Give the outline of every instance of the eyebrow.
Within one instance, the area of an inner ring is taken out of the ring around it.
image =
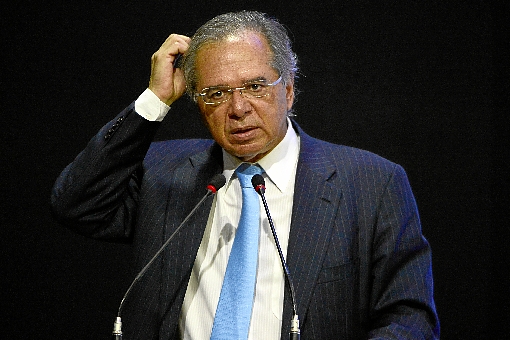
[[[245,81],[241,84],[248,84],[254,82],[259,82],[263,81],[268,82],[268,80],[267,78],[263,76],[258,76],[260,77],[253,78]],[[219,85],[208,86],[203,88],[202,90],[207,89],[212,89],[226,87],[233,88],[232,86],[224,84],[217,84]]]
[[[253,82],[262,81],[266,81],[267,83],[268,79],[262,76],[248,80],[242,83],[245,84]]]

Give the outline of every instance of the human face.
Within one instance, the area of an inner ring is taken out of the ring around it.
[[[270,152],[285,136],[287,129],[286,113],[291,109],[294,97],[293,84],[292,80],[286,80],[286,85],[282,82],[271,88],[269,96],[258,98],[246,98],[238,91],[234,91],[230,100],[217,105],[207,105],[198,97],[198,104],[204,121],[216,142],[222,146],[227,152],[239,158],[243,161],[256,162]],[[239,87],[250,81],[264,79],[271,83],[278,79],[279,75],[277,71],[269,65],[272,54],[265,38],[260,34],[253,32],[246,32],[240,36],[228,38],[219,42],[206,44],[198,51],[196,65],[198,77],[197,90],[212,86],[227,85],[231,87]]]

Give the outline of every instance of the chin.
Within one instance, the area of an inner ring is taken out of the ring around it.
[[[257,157],[258,155],[258,153],[254,152],[255,153],[245,152],[230,152],[230,153],[243,161],[247,161],[248,162]]]
[[[249,145],[227,148],[225,148],[226,151],[240,159],[247,162],[253,162],[254,158],[256,162],[264,156],[264,155],[268,153],[266,144],[262,147],[248,144]]]

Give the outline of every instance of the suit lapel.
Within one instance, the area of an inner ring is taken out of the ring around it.
[[[298,314],[302,323],[306,317],[306,311],[316,283],[329,242],[341,195],[341,190],[333,181],[336,173],[336,169],[332,161],[323,149],[323,143],[307,135],[296,125],[299,131],[301,144],[300,153],[297,169],[291,227],[287,256],[287,261],[294,285],[298,307]],[[282,329],[282,339],[290,330],[290,322],[292,315],[292,305],[290,297],[290,292],[286,287]]]
[[[191,271],[203,234],[214,198],[211,194],[202,204],[195,213],[177,233],[168,246],[163,257],[162,292],[163,310],[160,312],[164,315],[178,315],[184,296]],[[165,230],[165,240],[169,237],[206,193],[206,186],[211,178],[222,171],[222,158],[221,149],[216,143],[212,146],[189,157],[188,161],[172,171],[170,187],[172,191],[169,195],[167,202]],[[171,330],[176,325],[170,325]]]

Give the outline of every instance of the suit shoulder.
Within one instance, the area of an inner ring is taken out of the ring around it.
[[[387,168],[392,168],[399,167],[398,165],[372,152],[354,147],[333,143],[316,138],[309,135],[294,121],[292,122],[301,139],[301,155],[307,162],[319,164],[323,165],[329,162],[333,162],[335,168],[356,167],[363,167],[367,166]]]
[[[374,171],[386,173],[392,173],[398,169],[402,169],[401,166],[381,156],[369,151],[345,145],[335,144],[326,141],[315,139],[315,148],[320,148],[325,156],[332,162],[337,169],[342,169],[349,172],[370,171]]]
[[[170,140],[154,142],[151,144],[143,163],[148,166],[158,162],[173,163],[177,163],[182,160],[188,159],[192,155],[205,151],[211,148],[215,141],[208,139],[179,139],[175,140]]]
[[[396,165],[395,163],[381,156],[370,151],[350,146],[340,144],[336,144],[322,140],[312,138],[317,146],[321,148],[326,152],[341,158],[342,159],[348,158],[349,159],[354,159],[362,162],[379,163],[383,164]]]

